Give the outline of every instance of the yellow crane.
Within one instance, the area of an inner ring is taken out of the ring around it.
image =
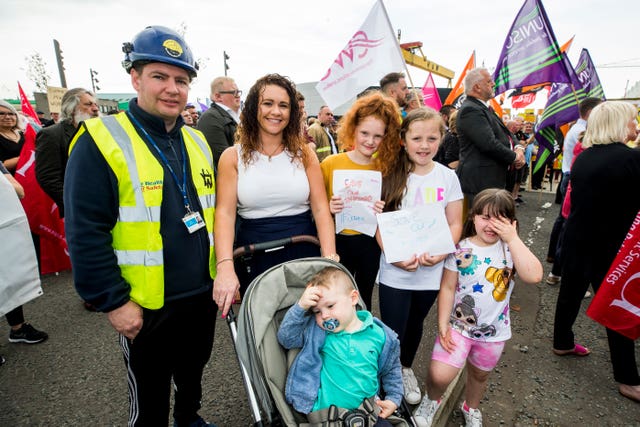
[[[407,43],[401,43],[400,45],[403,56],[406,63],[448,79],[448,88],[452,87],[452,80],[455,74],[452,70],[433,62],[427,59],[422,50],[423,42],[409,42]]]

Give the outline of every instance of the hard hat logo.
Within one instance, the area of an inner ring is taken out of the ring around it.
[[[123,45],[123,51],[125,54],[123,65],[126,71],[130,72],[135,63],[161,62],[176,66],[187,70],[191,78],[197,75],[198,66],[189,47],[184,40],[182,36],[175,31],[169,28],[160,26],[148,26],[144,30],[137,34],[131,42],[128,42]]]
[[[181,45],[176,41],[172,39],[169,39],[165,41],[162,45],[167,53],[169,55],[175,58],[179,57],[183,54],[183,50]]]

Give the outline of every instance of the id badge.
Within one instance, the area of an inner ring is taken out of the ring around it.
[[[186,215],[181,219],[185,225],[187,229],[191,234],[200,229],[205,227],[205,223],[202,218],[199,212],[193,212]]]

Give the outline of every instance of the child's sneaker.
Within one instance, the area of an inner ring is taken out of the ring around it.
[[[402,376],[404,391],[404,396],[408,404],[414,405],[420,403],[421,399],[421,394],[417,379],[416,378],[412,369],[410,368],[402,368]]]
[[[431,400],[425,395],[417,409],[414,412],[414,417],[417,427],[430,427],[432,424],[435,415],[440,405],[440,401]]]
[[[12,343],[21,343],[34,344],[39,343],[45,341],[49,336],[44,332],[36,329],[28,323],[24,323],[18,330],[10,330],[9,341]]]
[[[461,408],[463,414],[466,422],[465,427],[482,427],[482,416],[481,412],[477,409],[471,408],[467,405],[465,400]]]

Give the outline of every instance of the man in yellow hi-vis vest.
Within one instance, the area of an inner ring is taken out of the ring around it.
[[[206,140],[200,132],[184,124],[181,113],[186,105],[190,84],[198,68],[190,49],[179,34],[165,27],[155,26],[146,28],[122,47],[126,57],[123,64],[137,93],[125,113],[84,121],[71,143],[64,190],[66,229],[76,288],[82,298],[107,314],[109,322],[118,331],[127,369],[130,401],[129,426],[166,426],[169,418],[171,381],[175,387],[174,426],[210,426],[197,414],[200,407],[202,371],[211,354],[217,308],[211,294],[216,265],[213,247],[213,227],[215,203],[215,189],[212,156]]]

